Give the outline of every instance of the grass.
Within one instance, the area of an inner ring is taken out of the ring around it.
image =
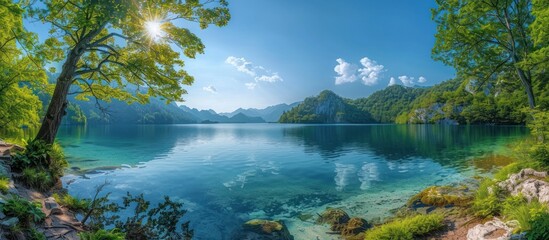
[[[501,210],[501,203],[498,196],[501,190],[497,187],[494,180],[490,179],[484,179],[480,184],[475,194],[472,206],[472,210],[474,211],[476,216],[484,218],[494,216],[499,214]]]
[[[90,200],[88,199],[80,199],[76,197],[74,197],[68,194],[60,194],[62,195],[55,193],[57,194],[53,194],[54,199],[61,205],[66,207],[72,211],[78,213],[82,213],[86,211],[90,208]]]
[[[508,196],[502,204],[502,213],[507,219],[511,220],[515,220],[519,222],[519,229],[517,229],[518,232],[527,231],[532,229],[531,220],[549,211],[548,207],[544,204],[540,203],[536,200],[532,200],[529,204],[526,199],[520,195],[515,196]]]
[[[85,232],[79,233],[79,236],[81,240],[124,240],[125,238],[125,234],[120,232],[116,229],[115,229],[108,231],[104,230],[100,230],[93,232]]]
[[[365,232],[365,240],[410,240],[424,235],[435,230],[442,228],[444,216],[441,214],[431,214],[427,215],[418,215],[411,217],[407,217],[402,219],[398,219],[393,221],[373,228]]]
[[[36,168],[31,167],[23,169],[21,177],[20,177],[23,182],[28,186],[34,189],[41,191],[45,191],[50,189],[55,184],[53,179],[48,171],[43,170]]]

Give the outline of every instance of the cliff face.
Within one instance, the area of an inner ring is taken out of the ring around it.
[[[281,116],[279,121],[283,123],[367,123],[372,122],[370,115],[366,112],[361,110],[355,106],[351,100],[342,98],[331,91],[325,90],[315,97],[306,98],[303,102]]]

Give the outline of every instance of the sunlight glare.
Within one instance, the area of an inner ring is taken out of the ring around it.
[[[154,41],[158,41],[163,35],[163,33],[160,21],[152,20],[154,21],[149,21],[145,22],[145,28],[147,31],[149,37]]]

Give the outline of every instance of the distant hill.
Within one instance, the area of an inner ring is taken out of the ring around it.
[[[240,108],[232,112],[228,113],[219,113],[219,115],[227,116],[228,117],[232,117],[240,113],[241,113],[247,116],[254,117],[260,117],[267,122],[277,122],[282,114],[286,111],[288,111],[299,104],[300,102],[289,104],[280,104],[272,106],[262,109],[250,108],[246,109]]]
[[[252,117],[245,114],[241,113],[236,114],[230,117],[217,114],[214,110],[199,110],[195,108],[190,108],[184,105],[178,107],[183,111],[191,115],[200,122],[207,123],[263,123],[266,121],[260,117]]]
[[[304,101],[282,115],[279,120],[282,123],[369,123],[373,121],[369,113],[357,107],[352,100],[343,98],[328,90],[324,90],[317,97],[307,97]]]
[[[280,122],[287,123],[385,123],[391,123],[395,122],[398,116],[408,111],[411,107],[414,101],[428,91],[428,88],[416,88],[394,85],[374,93],[368,97],[354,100],[350,99],[345,99],[328,90],[323,91],[316,97],[310,97],[296,107],[281,116]]]

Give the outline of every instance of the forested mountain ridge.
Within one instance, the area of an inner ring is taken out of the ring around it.
[[[352,100],[343,98],[329,90],[325,90],[315,97],[308,97],[301,103],[289,111],[285,112],[280,118],[279,122],[284,123],[369,123],[374,121],[369,114],[369,113],[362,110],[357,107]]]
[[[465,81],[459,78],[455,78],[427,88],[406,87],[398,85],[390,86],[374,93],[368,97],[356,99],[345,99],[328,90],[321,92],[318,96],[306,98],[302,103],[281,115],[280,123],[405,123],[420,124],[433,123],[456,124],[497,124],[501,125],[522,124],[526,122],[527,115],[523,110],[528,107],[525,93],[514,83],[507,81],[501,81],[496,84],[481,84],[474,81]],[[539,96],[539,106],[548,106],[549,102],[547,97]],[[547,93],[548,85],[535,85],[537,92]]]

